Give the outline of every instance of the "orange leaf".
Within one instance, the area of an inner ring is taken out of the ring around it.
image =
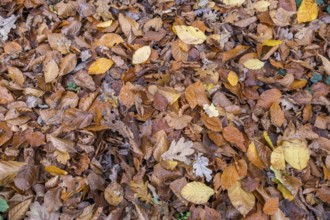
[[[231,125],[229,125],[223,129],[223,135],[226,140],[232,144],[235,144],[238,148],[244,152],[246,152],[246,147],[244,144],[244,137],[242,133],[235,127]]]
[[[189,105],[193,110],[197,105],[202,106],[205,104],[209,104],[209,101],[203,85],[200,81],[196,82],[197,83],[192,84],[186,88],[185,95]]]
[[[224,169],[223,174],[221,176],[221,180],[220,182],[223,189],[228,189],[235,185],[238,179],[239,179],[239,175],[235,166],[234,165],[230,165]]]
[[[284,122],[285,118],[284,113],[281,108],[279,104],[277,103],[273,103],[270,108],[270,112],[271,118],[272,123],[276,125],[277,126],[282,126],[282,125]]]
[[[261,94],[259,99],[257,103],[257,107],[260,107],[264,109],[269,109],[272,104],[274,103],[278,103],[280,100],[282,96],[281,91],[280,91],[277,89],[270,89],[265,91]]]
[[[206,114],[203,112],[201,112],[201,118],[203,122],[207,128],[213,131],[221,131],[222,129],[222,124],[219,118],[217,117],[210,117]]]
[[[279,198],[277,197],[273,197],[268,199],[267,199],[265,203],[263,208],[263,212],[268,215],[272,215],[276,213],[279,207]]]
[[[250,46],[238,45],[238,46],[231,50],[229,50],[225,52],[224,53],[222,58],[222,62],[225,62],[238,56],[242,54],[250,48]]]

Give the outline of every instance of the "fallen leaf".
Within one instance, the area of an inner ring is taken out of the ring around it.
[[[36,179],[37,172],[37,168],[33,165],[28,164],[21,167],[18,172],[14,179],[15,186],[19,189],[23,191],[26,191],[30,189],[33,185]]]
[[[113,61],[109,59],[105,58],[100,58],[91,64],[91,65],[88,70],[88,73],[92,75],[96,75],[103,74],[109,70],[112,66],[113,65]]]
[[[8,213],[8,218],[11,220],[21,220],[25,218],[26,212],[27,212],[32,201],[32,199],[28,199],[26,200],[21,202],[15,206],[10,209]]]
[[[161,156],[163,160],[176,160],[189,164],[189,159],[186,157],[191,155],[194,153],[194,149],[192,149],[193,143],[194,142],[189,141],[185,142],[185,140],[182,136],[177,143],[174,139],[172,142],[168,151],[162,154],[162,156]]]
[[[278,170],[285,170],[285,165],[284,150],[282,146],[278,146],[280,147],[275,148],[271,154],[271,161],[272,167],[273,167]]]
[[[132,64],[140,64],[146,62],[149,58],[151,54],[151,47],[149,46],[144,46],[140,48],[135,51],[132,58]]]
[[[65,75],[69,73],[74,70],[77,64],[77,58],[75,54],[70,53],[70,54],[67,55],[61,60],[59,72],[60,75]]]
[[[20,168],[27,164],[23,162],[11,161],[0,161],[0,186],[3,186],[12,182],[17,174]]]
[[[45,65],[44,70],[44,74],[46,84],[47,83],[51,82],[56,79],[59,74],[59,69],[57,63],[56,64],[55,60],[51,60]]]
[[[264,109],[269,109],[273,103],[279,103],[280,99],[281,99],[282,95],[281,91],[277,89],[270,89],[265,91],[264,91],[260,96],[257,103],[257,107],[260,107]]]
[[[282,44],[282,41],[280,40],[266,39],[268,40],[263,41],[262,45],[266,46],[275,47],[273,46],[278,46]]]
[[[268,10],[268,8],[270,5],[271,4],[267,1],[261,0],[262,1],[257,1],[254,5],[254,9],[255,7],[256,11],[260,12],[264,12]]]
[[[235,145],[241,150],[244,152],[246,152],[246,147],[244,143],[244,137],[242,133],[235,127],[231,125],[229,125],[223,129],[223,135],[226,140],[227,141]]]
[[[129,82],[127,82],[121,89],[118,98],[121,104],[122,104],[128,108],[128,109],[132,107],[135,103],[136,93],[134,92],[135,88],[135,86]]]
[[[6,200],[1,198],[0,199],[0,212],[5,212],[9,207],[9,206]]]
[[[119,45],[119,44],[124,42],[123,38],[119,35],[115,33],[109,33],[102,35],[102,37],[94,41],[92,45],[97,47],[101,46],[105,46],[109,48],[111,48],[115,46],[115,45]]]
[[[59,168],[55,166],[45,166],[44,170],[54,176],[61,175],[67,175],[68,173],[68,172]]]
[[[183,198],[195,204],[203,204],[207,202],[210,198],[215,193],[213,189],[200,182],[198,182],[194,181],[189,183],[182,188],[181,194]]]
[[[281,144],[284,150],[284,155],[285,161],[289,164],[294,168],[300,170],[302,170],[307,167],[308,162],[310,157],[310,153],[307,145],[305,141],[297,140],[299,139],[293,139],[295,140],[285,141]]]
[[[263,207],[263,212],[268,215],[272,215],[276,213],[279,207],[279,198],[277,197],[271,197],[273,198],[266,199],[265,203]]]
[[[252,193],[244,191],[241,187],[241,184],[238,180],[235,185],[228,189],[228,196],[232,204],[244,217],[251,211],[255,204],[255,197]]]
[[[232,71],[231,70],[228,74],[227,79],[231,86],[236,86],[238,83],[238,77],[236,73]]]
[[[222,131],[222,124],[219,118],[220,117],[210,117],[206,114],[203,111],[201,114],[201,118],[205,126],[209,129],[213,131]]]
[[[247,152],[247,156],[250,162],[256,166],[257,167],[261,169],[265,169],[266,167],[266,166],[262,160],[261,159],[258,152],[256,147],[254,143],[255,142],[251,142],[251,143],[248,148]]]
[[[202,106],[205,104],[209,104],[209,101],[203,85],[200,81],[197,81],[197,82],[188,86],[185,91],[185,96],[188,102],[189,105],[193,110],[197,105]]]
[[[248,60],[243,63],[244,67],[245,67],[252,70],[256,70],[260,69],[264,66],[264,62],[262,62],[258,59],[250,59]]]
[[[204,103],[203,108],[206,113],[209,117],[218,117],[220,115],[218,110],[217,109],[212,102],[211,105],[205,104]]]
[[[244,0],[223,0],[223,3],[230,6],[240,6],[246,1]]]
[[[232,187],[236,184],[238,179],[239,179],[239,175],[235,166],[233,165],[229,165],[229,166],[225,168],[221,176],[220,184],[223,189],[227,190]]]
[[[275,103],[272,104],[270,108],[270,112],[271,118],[272,123],[279,127],[282,126],[285,120],[284,112],[282,110],[279,104],[275,102]]]
[[[308,22],[312,21],[316,19],[318,15],[318,8],[317,4],[315,0],[302,0],[302,1],[297,13],[297,19],[298,23]]]
[[[222,58],[222,62],[227,62],[227,61],[236,57],[242,54],[247,51],[250,47],[251,46],[239,45],[235,47],[235,48],[224,52]]]
[[[117,182],[113,182],[109,184],[105,190],[104,195],[105,198],[108,203],[113,206],[117,206],[123,201],[123,197],[124,193],[122,188]]]
[[[9,66],[8,69],[8,74],[11,79],[16,83],[21,86],[23,86],[24,82],[25,82],[25,78],[23,74],[18,68]]]
[[[0,104],[6,105],[7,104],[14,101],[14,98],[11,92],[6,88],[0,85]]]
[[[325,72],[329,75],[330,75],[330,61],[325,57],[319,54],[317,55],[321,58],[324,68]]]
[[[202,31],[195,27],[191,26],[179,25],[177,25],[173,27],[174,30],[178,36],[180,40],[187,44],[201,44],[206,40],[206,36]]]
[[[101,22],[96,25],[96,27],[103,28],[110,27],[113,22],[113,20],[108,20],[110,21]]]

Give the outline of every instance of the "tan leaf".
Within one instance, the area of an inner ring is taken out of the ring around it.
[[[264,164],[264,163],[259,156],[257,149],[254,143],[255,142],[251,142],[251,143],[248,148],[247,152],[247,156],[250,162],[256,166],[257,167],[261,169],[264,169],[268,167]]]
[[[141,199],[140,200],[148,203],[152,203],[152,198],[149,192],[148,191],[148,182],[143,183],[142,181],[137,183],[133,181],[131,181],[129,187],[135,192],[137,197]]]
[[[210,117],[206,114],[203,112],[201,112],[201,118],[205,126],[209,129],[213,131],[221,131],[222,129],[222,124],[219,118],[220,117]]]
[[[282,146],[280,146],[273,150],[273,151],[271,155],[271,163],[273,168],[280,170],[285,170],[285,165],[284,150]]]
[[[185,140],[182,136],[177,143],[174,139],[172,142],[168,151],[162,154],[162,159],[165,160],[176,160],[189,164],[189,159],[186,157],[191,155],[194,153],[194,149],[192,149],[193,143],[194,142],[189,141],[185,142]]]
[[[139,26],[139,22],[138,24],[136,21],[129,17],[122,15],[124,14],[119,14],[118,19],[120,26],[123,32],[126,36],[129,36],[130,33],[132,33],[136,36],[141,36],[143,34],[142,31]]]
[[[188,52],[183,50],[180,46],[180,40],[177,40],[173,42],[171,46],[171,50],[173,57],[176,61],[187,61],[188,59]]]
[[[180,92],[172,88],[168,87],[163,87],[158,89],[158,93],[159,93],[165,97],[170,105],[172,105],[174,103],[180,98],[181,94]]]
[[[7,125],[7,123],[5,122],[0,122],[0,131],[1,129],[0,138],[0,146],[4,145],[6,142],[10,140],[13,134],[13,133]]]
[[[228,196],[231,202],[236,209],[245,217],[253,208],[255,204],[255,197],[252,193],[244,191],[241,187],[241,184],[238,180],[235,185],[228,189]]]
[[[56,64],[55,60],[51,60],[45,65],[44,70],[44,74],[46,84],[47,83],[51,82],[56,79],[59,74],[59,69],[57,63]]]
[[[23,162],[11,161],[0,161],[0,186],[3,186],[7,184],[12,182],[17,174],[20,168],[27,164]]]
[[[44,205],[47,209],[49,212],[53,212],[58,210],[62,205],[62,202],[60,197],[62,189],[59,187],[55,188],[53,188],[48,190],[44,196]]]
[[[242,133],[235,127],[231,125],[229,125],[223,129],[223,135],[226,140],[232,144],[236,145],[238,148],[244,152],[246,152],[246,147],[244,143],[244,137]]]
[[[330,61],[325,57],[319,54],[317,55],[321,58],[323,65],[323,67],[325,71],[329,76],[330,74]]]
[[[185,115],[180,116],[175,114],[174,112],[171,112],[164,118],[170,127],[178,130],[182,129],[188,126],[189,123],[191,122],[192,118],[191,116]]]
[[[8,74],[11,79],[16,83],[21,86],[24,84],[25,80],[25,78],[23,74],[18,68],[9,66],[8,69]]]
[[[261,12],[263,12],[267,11],[270,4],[268,1],[260,0],[262,1],[259,1],[254,4],[254,9],[255,7],[256,11]]]
[[[243,63],[244,67],[245,67],[252,70],[256,70],[260,69],[264,66],[264,62],[262,62],[258,59],[250,59],[248,60]]]
[[[109,70],[112,66],[113,65],[113,61],[109,59],[105,58],[99,58],[93,63],[91,65],[88,70],[88,73],[92,75],[96,75],[103,74]]]
[[[264,205],[263,208],[263,212],[268,215],[272,215],[276,213],[279,207],[279,198],[277,197],[274,197],[270,198],[266,200]]]
[[[59,163],[64,164],[68,163],[67,162],[70,158],[70,156],[68,152],[64,152],[59,150],[55,150],[54,153],[54,155]]]
[[[220,183],[223,189],[228,189],[234,186],[239,178],[239,175],[235,166],[233,165],[229,165],[229,166],[225,168],[221,176],[221,179]]]
[[[174,30],[178,36],[180,40],[187,44],[201,44],[205,41],[207,37],[206,36],[202,31],[195,27],[191,26],[179,25],[177,25],[173,27]]]
[[[14,179],[15,186],[19,189],[23,191],[25,191],[29,190],[32,186],[36,179],[37,170],[35,166],[33,165],[27,164],[20,168],[17,174]]]
[[[163,130],[159,130],[154,136],[154,137],[156,141],[155,146],[154,144],[153,156],[158,163],[161,159],[161,155],[167,151],[168,149],[168,141],[166,132]]]
[[[53,146],[58,150],[64,152],[76,152],[75,148],[74,150],[75,144],[73,141],[56,137],[52,135],[47,135],[47,141],[52,143]]]
[[[134,91],[135,87],[132,83],[128,82],[121,88],[118,98],[121,104],[123,104],[127,109],[131,108],[134,104],[135,103],[136,93]]]
[[[240,45],[236,46],[235,48],[224,52],[222,58],[222,62],[225,62],[238,56],[242,54],[250,48],[250,46]]]
[[[209,200],[211,196],[215,194],[214,190],[203,183],[194,181],[196,182],[191,182],[186,185],[182,188],[181,194],[183,198],[195,204],[203,204],[205,203]]]
[[[69,73],[75,69],[77,62],[77,58],[75,54],[69,53],[71,54],[66,55],[62,60],[60,64],[60,75],[65,75]]]
[[[275,124],[277,126],[282,126],[284,122],[285,118],[284,113],[281,108],[279,104],[276,102],[275,102],[271,105],[270,110],[271,120],[273,124]]]
[[[61,169],[55,166],[45,166],[44,170],[54,176],[62,175],[66,175],[68,174],[67,171]]]
[[[185,96],[188,102],[189,105],[193,110],[197,105],[202,106],[205,104],[209,104],[209,101],[203,85],[200,81],[197,81],[197,82],[188,86],[185,91]]]
[[[32,199],[28,199],[22,202],[21,202],[9,210],[8,217],[11,220],[21,220],[25,218],[26,212],[27,212],[32,201]]]
[[[124,42],[123,38],[119,35],[114,33],[109,33],[102,35],[102,37],[96,40],[93,44],[93,46],[99,47],[97,46],[103,46],[101,45],[108,47],[108,48],[112,48],[114,46]]]
[[[151,47],[149,46],[144,46],[140,48],[135,51],[132,58],[132,64],[140,64],[146,62],[149,58],[151,54]]]
[[[117,206],[122,202],[124,193],[122,187],[116,182],[111,182],[107,187],[104,192],[104,196],[106,200],[109,204],[113,206]]]
[[[225,5],[234,6],[240,6],[246,1],[244,0],[223,0],[223,3],[227,4]]]
[[[113,22],[113,20],[109,20],[107,21],[98,23],[96,26],[96,27],[103,28],[110,27]]]
[[[265,91],[261,94],[257,103],[257,107],[260,107],[264,109],[269,109],[273,103],[279,103],[280,100],[282,96],[281,90],[280,92],[278,89],[270,89]]]
[[[0,104],[4,104],[5,105],[9,103],[14,101],[14,98],[10,91],[6,88],[2,86],[0,86]]]

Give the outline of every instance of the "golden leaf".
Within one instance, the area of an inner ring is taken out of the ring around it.
[[[264,205],[263,208],[263,212],[268,215],[272,215],[276,213],[279,207],[279,198],[277,197],[274,197],[270,198],[266,200]]]
[[[272,167],[273,167],[278,170],[285,170],[285,165],[284,150],[282,146],[280,146],[273,150],[273,152],[271,154],[271,161]]]
[[[68,174],[67,171],[61,169],[55,166],[45,166],[44,170],[54,176],[62,175],[66,175]]]
[[[297,15],[297,19],[298,23],[308,22],[312,21],[316,19],[318,15],[318,9],[317,4],[315,0],[303,0],[298,10]]]
[[[238,77],[236,73],[232,71],[231,70],[228,74],[227,79],[231,86],[236,86],[238,82]]]
[[[268,131],[263,131],[263,136],[269,146],[273,149],[274,149],[274,146],[267,132]]]
[[[229,165],[229,166],[225,168],[221,176],[221,178],[220,183],[223,189],[228,189],[234,186],[239,178],[239,175],[235,166],[233,165]]]
[[[223,0],[223,3],[230,6],[238,6],[242,5],[245,1],[246,0]]]
[[[67,162],[70,158],[70,156],[68,152],[63,152],[59,150],[55,150],[54,153],[54,154],[58,162],[60,162],[62,164],[66,164]]]
[[[140,64],[146,62],[149,58],[151,54],[151,47],[149,46],[144,46],[138,49],[134,52],[132,60],[132,64]]]
[[[194,181],[189,183],[182,188],[181,194],[184,199],[195,204],[203,204],[207,202],[210,198],[215,193],[214,190],[203,183]]]
[[[264,62],[262,62],[258,59],[250,59],[248,60],[243,63],[244,67],[245,67],[252,70],[256,70],[260,69],[264,66]]]
[[[289,164],[294,168],[300,170],[302,170],[307,167],[308,162],[310,157],[310,153],[307,145],[305,141],[301,141],[301,140],[296,139],[294,140],[288,141],[284,141],[282,144],[284,151],[284,155],[285,161]]]
[[[278,46],[282,44],[282,41],[281,40],[277,40],[270,39],[263,41],[262,45],[267,46],[272,46],[270,47],[277,46]]]
[[[91,64],[91,65],[88,70],[88,73],[94,75],[103,74],[110,69],[113,64],[113,61],[109,59],[105,58],[100,58]]]
[[[187,44],[201,44],[206,40],[206,36],[202,31],[195,27],[191,26],[179,25],[177,25],[173,27],[173,28],[180,40]]]
[[[102,22],[97,24],[96,27],[103,28],[105,28],[111,26],[111,25],[113,22],[113,20],[109,20],[109,21]]]
[[[241,184],[238,180],[235,185],[228,189],[228,195],[230,200],[232,204],[244,217],[251,211],[255,204],[255,197],[252,193],[244,191],[241,187]]]
[[[261,159],[259,155],[256,147],[254,143],[255,142],[251,142],[251,143],[248,148],[247,152],[247,156],[251,163],[255,165],[257,167],[261,169],[267,168],[266,167],[266,165],[264,163]]]

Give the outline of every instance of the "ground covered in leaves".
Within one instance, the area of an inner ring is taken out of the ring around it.
[[[270,219],[274,220],[295,219],[330,219],[330,115],[329,87],[330,83],[330,7],[326,0],[108,0],[0,0],[0,219],[60,220],[173,219],[211,220],[226,219]]]

